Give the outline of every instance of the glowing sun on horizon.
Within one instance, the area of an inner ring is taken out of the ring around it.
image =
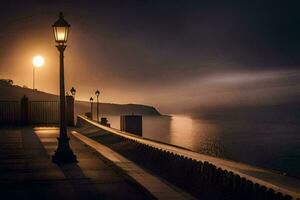
[[[36,67],[38,67],[38,68],[43,66],[44,64],[44,58],[42,56],[38,55],[36,56],[34,56],[32,60],[33,65]]]

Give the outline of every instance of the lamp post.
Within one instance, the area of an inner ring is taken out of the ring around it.
[[[91,104],[91,120],[93,120],[93,98],[91,96],[90,100]]]
[[[73,86],[70,90],[71,93],[74,98],[75,98],[76,90]]]
[[[64,49],[65,51],[70,25],[66,20],[65,20],[62,12],[60,12],[59,17],[59,19],[53,24],[53,28],[56,45],[60,55],[60,68],[59,72],[60,76],[60,127],[60,133],[58,139],[58,145],[57,149],[52,157],[53,162],[58,163],[68,163],[77,162],[76,156],[74,154],[70,147],[69,142],[70,139],[67,134],[66,117],[65,93],[64,76]]]
[[[99,122],[99,98],[100,92],[98,89],[95,93],[95,94],[97,97],[97,122]]]

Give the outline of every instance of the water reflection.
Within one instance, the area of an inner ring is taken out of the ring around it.
[[[201,119],[194,119],[188,116],[180,116],[176,115],[171,118],[171,129],[170,136],[171,138],[170,143],[186,147],[195,151],[215,156],[222,156],[222,151],[221,144],[219,141],[219,137],[216,136],[219,130],[218,126],[208,121]]]
[[[179,146],[183,146],[192,149],[196,146],[195,145],[192,132],[193,126],[192,120],[190,117],[186,116],[172,116],[170,119],[171,128],[170,137],[170,142],[171,144],[175,144]]]

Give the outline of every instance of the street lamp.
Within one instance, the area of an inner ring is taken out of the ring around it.
[[[77,162],[76,156],[74,154],[70,147],[69,142],[70,139],[67,134],[65,102],[65,96],[64,73],[64,49],[65,51],[70,25],[66,20],[65,20],[62,12],[60,12],[59,17],[59,19],[53,24],[54,38],[55,38],[56,46],[60,54],[60,68],[59,72],[60,76],[60,126],[60,132],[58,140],[58,145],[57,149],[52,157],[53,162],[58,163],[66,163]]]
[[[99,122],[99,98],[100,92],[98,89],[95,93],[95,94],[97,97],[97,122]]]
[[[93,120],[93,98],[91,96],[90,100],[91,104],[91,120]]]
[[[43,67],[44,63],[44,58],[42,56],[38,55],[38,56],[33,57],[32,61],[33,67],[33,91],[35,88],[35,68],[39,68]]]
[[[73,96],[73,98],[74,96],[75,98],[76,90],[73,86],[70,90],[70,91]]]

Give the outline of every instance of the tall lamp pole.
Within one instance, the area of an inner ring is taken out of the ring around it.
[[[66,117],[65,95],[64,74],[64,51],[66,48],[66,44],[68,36],[70,25],[64,18],[62,11],[61,13],[60,11],[59,18],[53,25],[53,28],[55,40],[57,45],[56,46],[59,52],[60,56],[60,68],[59,72],[60,76],[60,132],[58,140],[58,145],[57,149],[52,157],[53,162],[58,163],[68,163],[77,162],[76,156],[74,154],[70,147],[69,142],[70,139],[67,134]]]
[[[93,98],[91,96],[90,100],[91,104],[91,120],[93,120]]]
[[[98,89],[95,93],[95,94],[97,97],[97,122],[99,122],[99,98],[100,92]]]

